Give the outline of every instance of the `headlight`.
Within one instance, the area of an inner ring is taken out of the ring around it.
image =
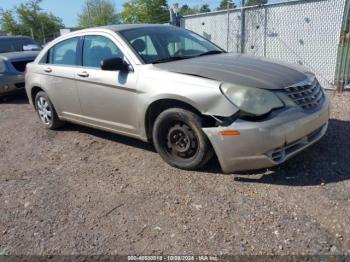
[[[2,73],[6,72],[6,65],[4,61],[2,60],[0,60],[0,73]]]
[[[282,107],[284,106],[283,102],[274,94],[272,92],[262,89],[250,87],[241,86],[225,83],[223,83],[220,88],[223,94],[236,106],[243,111],[257,116],[263,115],[269,113],[271,110]]]

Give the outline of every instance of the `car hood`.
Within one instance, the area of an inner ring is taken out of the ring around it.
[[[267,59],[244,55],[231,54],[225,53],[226,54],[211,55],[165,63],[154,64],[155,68],[172,72],[197,76],[244,86],[257,87],[267,89],[281,89],[302,81],[306,80],[308,72],[302,67],[295,66],[273,61]]]
[[[41,51],[25,51],[21,52],[14,52],[4,53],[0,53],[0,59],[3,59],[11,61],[15,61],[30,60],[34,60],[39,53]]]

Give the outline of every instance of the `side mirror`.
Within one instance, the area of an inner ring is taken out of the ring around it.
[[[129,66],[122,58],[118,57],[113,57],[111,58],[105,59],[101,61],[101,69],[107,71],[129,71]]]

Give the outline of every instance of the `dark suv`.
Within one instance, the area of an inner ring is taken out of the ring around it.
[[[25,85],[24,80],[24,76],[23,74],[25,70],[26,64],[33,61],[38,54],[41,49],[41,46],[35,42],[32,38],[24,36],[0,36],[0,96],[22,90],[24,90]]]

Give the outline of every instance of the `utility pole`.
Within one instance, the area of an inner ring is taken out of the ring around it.
[[[34,39],[34,35],[32,27],[31,26],[30,31],[32,39]]]
[[[92,24],[91,19],[90,7],[90,3],[88,2],[86,2],[87,6],[88,15],[89,19],[88,17],[89,21],[89,25],[91,28]]]
[[[241,34],[240,44],[241,48],[241,54],[243,54],[245,49],[245,8],[245,0],[241,0],[241,30],[240,28]]]
[[[45,35],[44,26],[41,20],[40,22],[41,24],[41,28],[43,40],[43,44],[46,44],[46,39]]]

